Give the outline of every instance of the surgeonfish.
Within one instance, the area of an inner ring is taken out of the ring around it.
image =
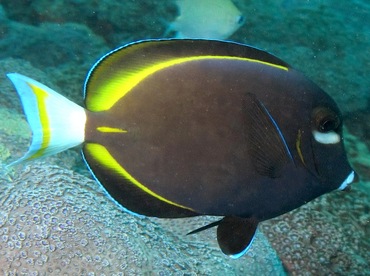
[[[245,18],[241,12],[236,7],[231,0],[176,0],[180,15],[176,19],[175,21],[170,24],[167,32],[172,31],[176,31],[176,38],[195,38],[218,39],[225,39],[232,35],[238,28],[244,24]]]
[[[262,50],[236,43],[212,40],[174,40],[140,41],[115,49],[99,59],[88,73],[84,87],[84,108],[72,102],[43,84],[17,73],[8,74],[20,97],[28,121],[34,135],[28,152],[12,165],[53,154],[81,144],[83,157],[90,171],[115,202],[131,213],[162,218],[175,218],[208,215],[221,216],[220,220],[191,232],[191,234],[216,226],[218,243],[224,253],[234,258],[242,256],[248,249],[253,239],[258,223],[291,211],[321,195],[336,189],[344,190],[357,176],[348,163],[343,145],[341,113],[332,98],[302,74],[278,58]]]

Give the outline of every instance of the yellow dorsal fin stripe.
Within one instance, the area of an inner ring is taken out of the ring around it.
[[[175,206],[193,211],[191,208],[178,204],[163,197],[154,192],[141,183],[137,180],[120,165],[104,146],[94,143],[87,143],[85,146],[86,150],[90,153],[92,157],[107,169],[112,171],[121,176],[132,184],[146,193],[162,201]]]
[[[32,155],[29,159],[34,159],[39,157],[42,156],[46,148],[49,146],[51,134],[50,128],[50,124],[48,116],[48,114],[46,106],[45,101],[48,96],[47,92],[35,85],[30,83],[27,83],[31,88],[36,96],[38,112],[39,112],[39,117],[41,126],[42,136],[42,141],[40,145],[40,149]]]
[[[122,129],[118,128],[102,126],[101,127],[97,127],[97,131],[105,133],[127,133],[127,130]]]
[[[155,63],[135,72],[129,72],[123,75],[122,73],[118,73],[112,76],[111,80],[102,87],[98,94],[94,96],[91,100],[87,102],[88,109],[91,111],[101,111],[108,110],[119,100],[123,97],[145,78],[158,71],[169,67],[187,62],[203,60],[236,60],[245,61],[262,64],[279,69],[288,71],[288,67],[250,58],[237,57],[231,56],[192,56],[190,57],[182,57]]]

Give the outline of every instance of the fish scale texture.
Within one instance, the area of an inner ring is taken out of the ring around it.
[[[192,223],[199,224],[205,223],[203,218],[193,219],[191,224],[176,222],[172,223],[172,227],[176,227],[178,234],[166,223],[161,227],[161,219],[136,218],[120,210],[106,195],[97,183],[85,177],[54,165],[37,163],[19,169],[16,173],[11,173],[2,177],[0,181],[0,203],[2,207],[0,213],[0,271],[5,275],[31,274],[36,275],[63,273],[81,275],[96,273],[108,275],[141,275],[145,273],[157,275],[181,275],[186,274],[217,275],[241,275],[246,271],[253,271],[261,275],[276,275],[283,274],[282,264],[262,234],[259,234],[252,250],[245,257],[235,261],[223,255],[218,248],[215,239],[215,234],[184,236]]]

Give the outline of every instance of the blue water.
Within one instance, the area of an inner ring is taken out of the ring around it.
[[[23,155],[31,137],[17,96],[5,74],[9,72],[18,72],[33,78],[51,87],[79,104],[83,104],[82,89],[86,74],[96,60],[110,50],[137,40],[162,37],[179,12],[174,2],[148,0],[110,1],[23,1],[1,0],[0,5],[0,155],[2,170],[0,181],[0,271],[7,275],[38,272],[42,274],[74,273],[82,275],[104,274],[203,275],[361,275],[370,274],[370,217],[369,213],[370,177],[370,27],[370,1],[319,1],[278,0],[260,1],[234,0],[235,4],[246,18],[245,24],[227,39],[259,47],[273,53],[304,73],[335,99],[343,113],[345,121],[344,137],[349,159],[362,181],[353,185],[351,192],[333,192],[280,217],[261,223],[257,237],[250,251],[239,260],[232,260],[219,252],[214,229],[188,237],[186,233],[213,220],[209,218],[166,220],[133,217],[121,211],[91,178],[80,157],[78,151],[74,150],[8,171],[3,166]]]

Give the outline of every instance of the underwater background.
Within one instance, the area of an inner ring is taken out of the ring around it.
[[[5,74],[9,72],[18,72],[39,81],[60,92],[79,104],[83,103],[82,90],[86,74],[95,61],[111,49],[137,40],[174,36],[167,29],[180,13],[175,1],[165,0],[106,0],[102,1],[72,0],[44,1],[0,0],[0,157],[1,163],[0,186],[0,271],[5,275],[71,274],[80,275],[343,275],[370,275],[370,210],[369,206],[370,180],[370,2],[366,0],[340,1],[269,0],[265,1],[233,0],[245,18],[245,22],[228,40],[244,43],[269,51],[303,72],[336,100],[345,118],[345,140],[348,157],[361,179],[349,192],[334,191],[315,200],[290,213],[261,223],[256,238],[247,254],[239,259],[233,260],[223,255],[218,247],[214,228],[189,237],[184,234],[215,219],[210,217],[171,220],[133,217],[117,207],[91,177],[76,149],[8,170],[3,167],[18,158],[26,151],[31,137],[17,94]]]

